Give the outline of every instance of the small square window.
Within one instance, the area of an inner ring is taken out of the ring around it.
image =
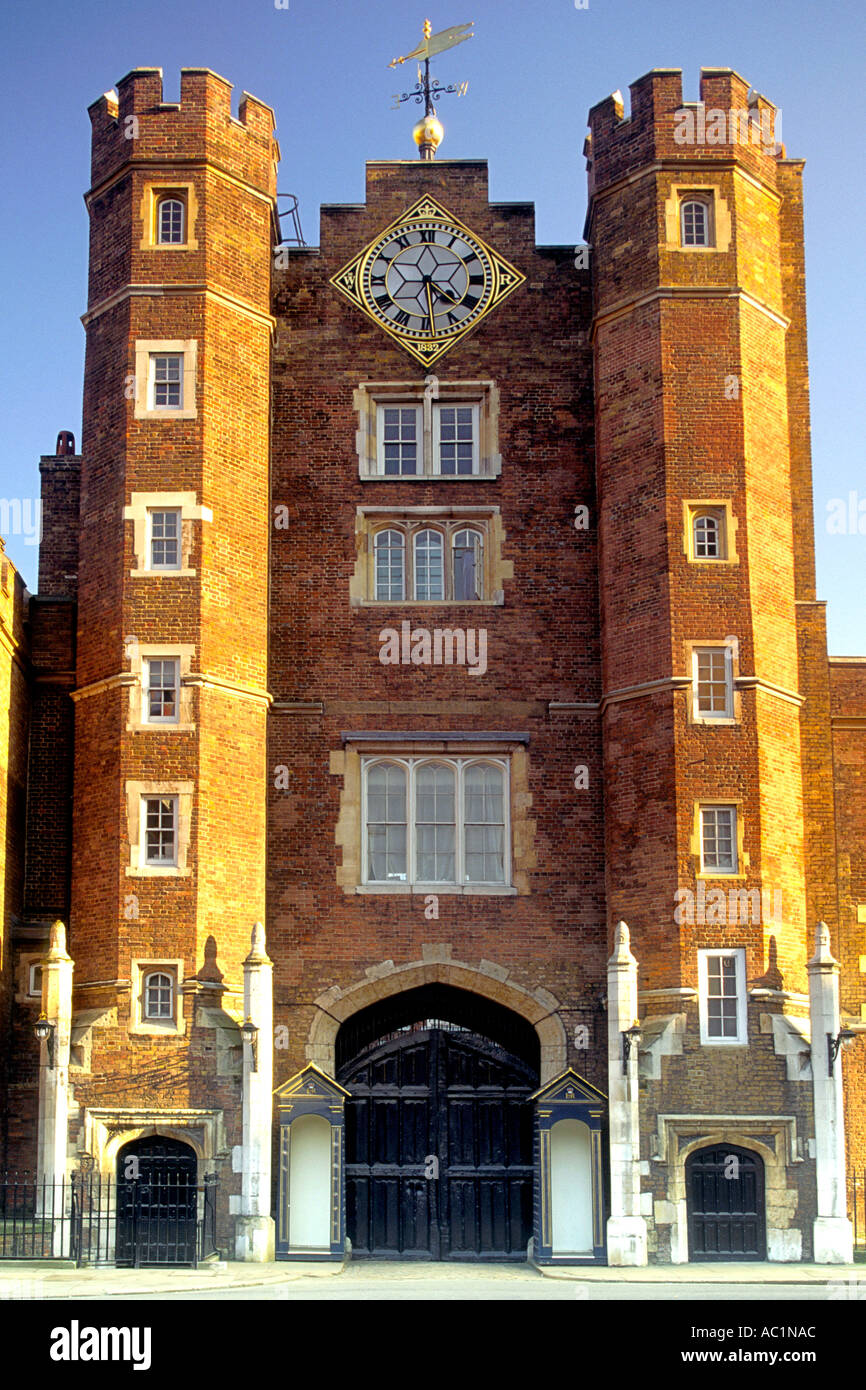
[[[171,867],[177,864],[178,797],[174,796],[142,797],[144,824],[144,864],[149,867]]]
[[[181,568],[181,512],[179,508],[162,510],[152,509],[149,512],[149,568],[153,570],[177,570]]]
[[[737,819],[737,809],[733,806],[707,806],[700,807],[701,872],[705,874],[732,875],[738,872]]]
[[[693,712],[705,719],[731,719],[733,715],[733,655],[730,646],[718,647],[696,648],[693,653]]]
[[[39,963],[33,963],[29,966],[28,979],[28,995],[32,998],[41,998],[42,992],[42,982],[43,966]]]
[[[743,1044],[747,1042],[746,986],[745,977],[745,953],[741,950],[700,950],[698,952],[699,1003],[701,1042],[705,1044]]]
[[[150,658],[145,661],[146,687],[144,704],[145,722],[152,723],[177,723],[179,716],[179,672],[180,664],[178,658]]]
[[[149,408],[154,409],[182,410],[183,406],[183,354],[154,354],[150,355],[151,372]]]

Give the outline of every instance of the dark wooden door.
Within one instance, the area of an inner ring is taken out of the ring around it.
[[[348,1231],[355,1253],[386,1257],[433,1259],[524,1259],[532,1227],[532,1111],[528,1099],[538,1080],[528,1064],[465,1029],[426,1028],[407,1030],[398,1038],[373,1047],[343,1070],[340,1079],[353,1095],[346,1108],[346,1183]]]
[[[737,1261],[766,1259],[766,1242],[763,1162],[758,1154],[732,1145],[721,1145],[698,1150],[689,1156],[686,1166],[689,1254],[691,1261]]]
[[[196,1260],[197,1192],[197,1160],[194,1151],[181,1141],[168,1138],[155,1138],[131,1142],[121,1149],[117,1162],[117,1206],[115,1259],[118,1265],[192,1265]]]

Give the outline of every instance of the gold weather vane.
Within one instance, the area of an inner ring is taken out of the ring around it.
[[[422,159],[432,160],[444,134],[443,128],[437,117],[434,101],[444,94],[464,95],[468,88],[468,82],[443,86],[429,75],[431,58],[473,37],[472,22],[443,30],[433,36],[431,23],[428,18],[424,23],[422,40],[409,54],[392,60],[388,66],[393,68],[415,58],[419,60],[417,85],[409,92],[395,93],[393,109],[410,100],[425,106],[425,116],[414,128],[413,135]],[[425,64],[422,74],[421,61]]]

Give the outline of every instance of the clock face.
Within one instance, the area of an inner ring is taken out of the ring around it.
[[[526,278],[431,198],[422,198],[356,257],[330,282],[425,366],[434,363]]]

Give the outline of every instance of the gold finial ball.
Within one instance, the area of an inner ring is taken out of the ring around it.
[[[413,129],[413,139],[418,147],[429,146],[435,151],[441,143],[444,137],[444,127],[435,115],[428,115],[418,122]]]
[[[430,19],[425,19],[423,28],[424,34],[424,39],[430,39],[432,32],[432,25]]]

